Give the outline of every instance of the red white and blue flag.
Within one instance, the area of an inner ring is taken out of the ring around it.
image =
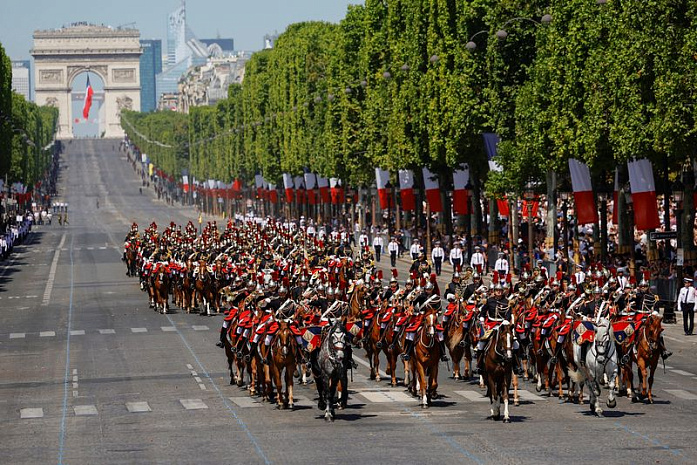
[[[86,85],[85,97],[83,109],[83,117],[86,121],[89,117],[89,114],[92,103],[93,94],[93,90],[90,83],[89,76],[88,74]]]

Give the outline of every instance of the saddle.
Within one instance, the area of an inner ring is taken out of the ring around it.
[[[483,341],[489,340],[491,335],[497,327],[501,324],[502,320],[495,320],[485,319],[484,321],[478,320],[478,340]]]
[[[622,321],[612,322],[612,328],[616,341],[621,344],[625,342],[633,343],[634,337],[636,331],[635,322],[627,320]]]

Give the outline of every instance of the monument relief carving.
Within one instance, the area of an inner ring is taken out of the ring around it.
[[[59,70],[40,70],[40,83],[57,83],[59,84],[63,82],[63,70],[57,69]]]
[[[55,97],[47,97],[45,102],[45,106],[50,107],[58,107],[58,99]]]
[[[124,109],[128,110],[132,110],[133,104],[133,100],[129,97],[125,95],[121,96],[116,99],[117,105],[119,112]]]
[[[112,78],[113,82],[118,83],[131,82],[135,82],[135,69],[129,69],[117,68],[112,70]]]

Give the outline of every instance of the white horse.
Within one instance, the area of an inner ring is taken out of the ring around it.
[[[594,341],[587,351],[585,359],[585,367],[581,363],[581,346],[574,343],[574,359],[579,371],[569,370],[569,374],[572,380],[580,386],[581,392],[585,382],[589,385],[590,408],[592,412],[599,416],[603,413],[599,399],[601,393],[600,384],[605,378],[609,381],[607,405],[610,409],[616,407],[615,391],[615,381],[618,372],[617,357],[614,335],[610,321],[603,317],[596,323],[596,332]]]

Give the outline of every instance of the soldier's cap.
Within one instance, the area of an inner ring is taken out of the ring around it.
[[[684,278],[684,282],[688,283],[692,283],[693,281],[693,279],[686,277]]]

